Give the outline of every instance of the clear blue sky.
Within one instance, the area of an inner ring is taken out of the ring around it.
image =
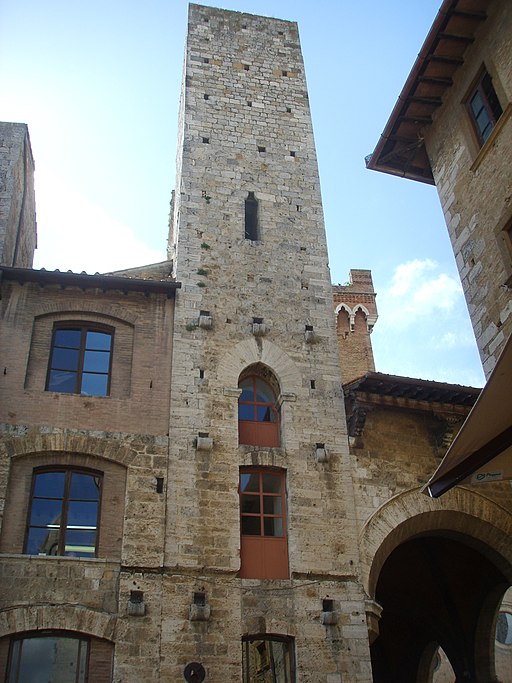
[[[34,267],[92,272],[124,268],[165,259],[169,197],[174,185],[176,129],[187,15],[186,0],[3,0],[0,9],[1,120],[27,122],[35,158],[39,246]],[[301,36],[319,162],[333,283],[346,283],[350,268],[371,268],[378,297],[379,318],[372,337],[377,370],[389,373],[479,386],[484,379],[435,187],[365,171],[364,156],[372,152],[439,7],[441,0],[367,0],[354,3],[343,0],[221,0],[204,4],[298,21]]]

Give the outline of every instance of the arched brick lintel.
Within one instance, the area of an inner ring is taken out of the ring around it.
[[[265,339],[248,338],[228,350],[221,359],[218,366],[218,376],[225,387],[237,387],[240,374],[247,367],[254,364],[261,363],[270,368],[277,378],[282,392],[298,392],[302,386],[301,375],[296,365],[292,360],[280,347]]]
[[[438,499],[432,499],[422,493],[420,489],[414,489],[395,496],[372,515],[366,523],[360,535],[360,541],[363,585],[368,596],[373,599],[380,572],[385,561],[397,546],[418,535],[431,533],[445,535],[451,533],[466,537],[468,542],[475,545],[495,562],[512,583],[512,546],[509,541],[512,534],[512,515],[503,508],[479,493],[461,487],[457,487]]]
[[[128,445],[110,438],[88,436],[90,435],[78,434],[65,430],[57,433],[33,433],[29,432],[25,435],[4,437],[0,445],[0,458],[7,456],[8,458],[24,456],[37,453],[64,452],[90,455],[116,462],[127,467],[137,459],[137,451]]]
[[[78,632],[102,639],[113,641],[117,617],[108,613],[92,610],[79,605],[27,605],[8,609],[0,612],[0,638],[19,633],[42,630],[58,630]]]

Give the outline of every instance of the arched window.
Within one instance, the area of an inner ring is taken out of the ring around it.
[[[22,633],[0,640],[0,658],[5,655],[3,651],[8,648],[6,682],[11,683],[32,683],[39,681],[65,683],[85,683],[92,680],[96,683],[107,683],[112,680],[111,675],[113,646],[110,642],[79,633],[54,630],[47,630]]]
[[[276,393],[269,383],[258,374],[251,374],[245,376],[239,383],[239,387],[242,391],[239,400],[238,418],[239,422],[239,444],[272,447],[280,446],[278,412],[276,408]]]

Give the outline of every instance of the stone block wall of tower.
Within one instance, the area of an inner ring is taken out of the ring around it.
[[[474,41],[466,50],[463,63],[459,68],[432,124],[425,129],[425,142],[453,248],[485,374],[489,376],[506,341],[512,332],[512,199],[512,175],[509,161],[512,141],[512,8],[508,0],[489,3],[487,17],[479,28]],[[484,145],[480,145],[465,109],[468,96],[483,68],[489,73],[503,112],[495,129]]]
[[[36,246],[36,227],[34,181],[34,164],[28,131],[26,124],[1,122],[0,128],[0,265],[21,267],[31,267]]]
[[[176,278],[183,284],[176,306],[170,433],[169,506],[166,564],[182,571],[181,590],[194,591],[204,581],[212,608],[208,632],[203,634],[204,658],[213,680],[239,675],[241,664],[240,636],[272,633],[294,638],[300,681],[317,681],[319,674],[359,681],[368,680],[369,670],[363,591],[359,582],[353,494],[346,435],[319,180],[305,77],[296,23],[190,5],[183,102],[183,145],[179,153],[174,219]],[[288,577],[272,582],[240,578],[239,472],[244,466],[283,474],[286,480]],[[240,377],[246,375],[273,376],[280,422],[280,443],[275,447],[239,444],[237,413]],[[165,601],[164,611],[171,630],[164,638],[166,673],[172,680],[178,677],[177,660],[193,656],[198,631],[194,623],[184,627],[173,621],[171,601]],[[320,617],[323,597],[332,598],[340,615],[335,639],[329,646]],[[211,450],[199,449],[198,438],[213,440]],[[255,207],[252,221],[246,217],[248,203]],[[218,609],[227,594],[231,605]],[[216,648],[224,648],[227,657],[219,657]]]

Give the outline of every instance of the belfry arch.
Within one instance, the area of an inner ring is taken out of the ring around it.
[[[505,591],[512,583],[511,515],[481,495],[459,488],[434,503],[416,490],[399,495],[382,507],[366,524],[361,535],[365,586],[372,603],[383,609],[377,629],[373,623],[374,634],[371,650],[374,683],[432,683],[432,668],[425,664],[429,653],[433,654],[438,646],[446,653],[455,674],[455,683],[488,683],[495,680],[494,655],[496,615]]]

